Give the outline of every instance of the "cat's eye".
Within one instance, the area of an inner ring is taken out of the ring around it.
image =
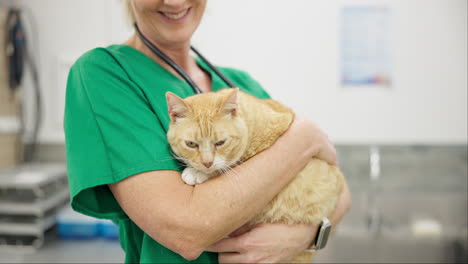
[[[185,141],[186,145],[191,148],[197,148],[198,146],[199,145],[192,141]]]
[[[223,140],[216,142],[215,145],[216,146],[218,147],[223,145],[224,144],[226,140]]]

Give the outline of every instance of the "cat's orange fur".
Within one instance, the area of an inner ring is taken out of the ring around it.
[[[167,94],[169,111],[172,120],[168,136],[169,143],[176,155],[185,159],[189,165],[211,177],[216,176],[216,172],[210,171],[200,164],[210,157],[206,152],[212,152],[214,156],[231,166],[246,160],[270,146],[287,130],[294,118],[294,113],[288,108],[273,100],[261,100],[241,92],[236,89],[225,89],[215,93],[209,93],[196,95],[183,100],[172,94]],[[318,159],[311,159],[304,169],[257,215],[248,223],[252,224],[267,223],[306,224],[319,224],[324,217],[329,215],[333,212],[342,189],[343,176],[338,168]],[[294,258],[291,262],[311,262],[312,253],[304,252]],[[188,148],[185,144],[187,140],[200,143],[199,149]],[[229,138],[223,147],[217,147],[212,144],[225,138]],[[216,171],[227,167],[222,164],[217,164]]]

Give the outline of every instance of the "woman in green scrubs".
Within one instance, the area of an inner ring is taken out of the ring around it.
[[[236,262],[284,262],[308,247],[315,236],[317,226],[270,224],[247,228],[242,226],[265,206],[306,164],[311,157],[318,157],[336,164],[335,150],[325,134],[311,122],[298,117],[287,132],[270,148],[234,169],[237,175],[235,179],[227,174],[196,186],[185,185],[180,177],[181,165],[172,157],[166,138],[169,122],[165,97],[167,90],[186,98],[194,94],[190,86],[175,72],[147,49],[137,36],[133,35],[125,44],[93,49],[81,56],[72,67],[68,79],[64,122],[71,203],[74,210],[93,217],[110,219],[119,224],[121,245],[126,253],[126,263],[184,263],[193,261],[199,263]],[[199,24],[205,9],[206,0],[126,0],[130,15],[145,36],[184,69],[204,92],[216,91],[227,86],[204,62],[189,55],[190,39]],[[261,86],[245,72],[227,68],[218,68],[241,89],[259,98],[270,98]],[[333,224],[337,224],[351,205],[347,185],[331,220]],[[231,238],[224,238],[231,233]]]

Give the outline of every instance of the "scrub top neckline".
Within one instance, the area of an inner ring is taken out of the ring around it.
[[[191,88],[189,84],[184,80],[174,74],[162,66],[158,63],[147,56],[147,55],[131,46],[124,44],[117,44],[109,46],[119,47],[127,49],[141,57],[144,57],[144,59],[156,67],[157,69],[170,78],[179,82]],[[215,92],[219,90],[224,87],[228,87],[216,73],[214,73],[212,69],[199,57],[195,57],[196,62],[201,69],[210,75],[211,83],[211,91]]]

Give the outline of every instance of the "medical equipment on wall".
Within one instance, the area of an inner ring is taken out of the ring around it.
[[[202,92],[200,88],[196,84],[183,69],[148,40],[141,32],[136,23],[134,26],[140,38],[145,45],[156,55],[164,61],[180,75],[181,75],[188,84],[192,87],[193,91],[197,94]],[[237,87],[230,80],[215,67],[197,50],[191,45],[191,50],[197,54],[226,84],[230,87],[233,88]]]
[[[31,162],[36,149],[38,133],[42,117],[42,105],[40,89],[40,84],[36,65],[29,49],[23,21],[24,14],[23,9],[2,7],[0,10],[0,29],[3,33],[0,39],[2,48],[0,52],[0,120],[0,143],[2,146],[0,149],[0,169],[13,167],[22,162]],[[32,98],[34,103],[34,109],[30,109],[32,117],[31,122],[26,122],[27,110],[25,106],[26,98]],[[27,91],[21,87],[25,76],[30,76],[24,72],[28,68],[32,81],[32,89]],[[29,23],[32,29],[34,23]]]
[[[19,113],[18,96],[15,95],[9,85],[9,77],[8,62],[6,50],[7,42],[8,44],[6,31],[9,12],[9,9],[5,8],[0,8],[0,32],[3,32],[0,35],[0,169],[14,167],[19,163],[20,159],[21,146],[20,141],[20,128]]]

